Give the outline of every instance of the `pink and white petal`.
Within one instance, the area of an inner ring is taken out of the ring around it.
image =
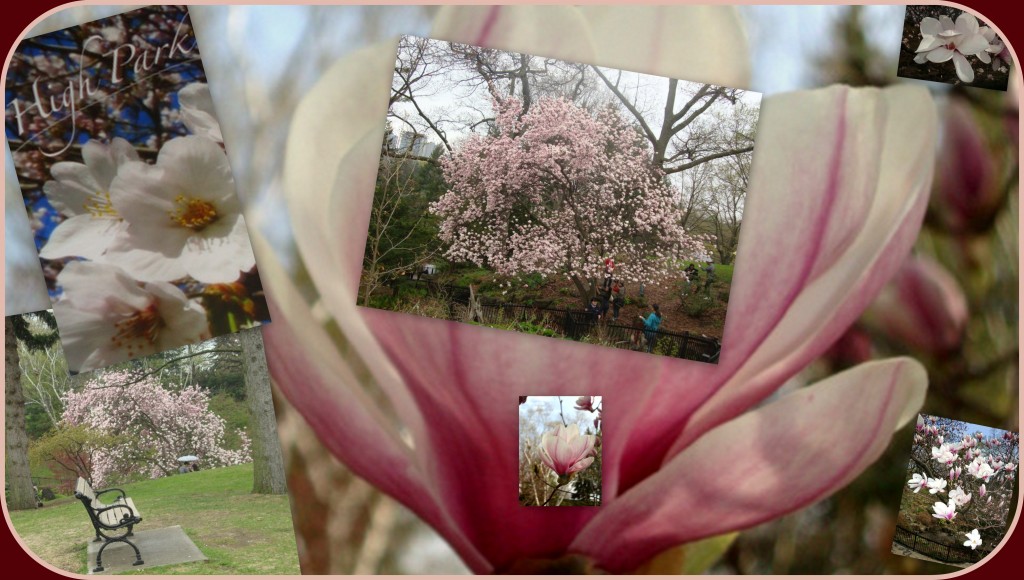
[[[963,55],[985,55],[986,50],[989,46],[988,41],[980,34],[965,35],[957,44],[957,51]]]
[[[980,61],[988,65],[992,60],[988,53],[984,50],[983,50],[976,53],[975,56],[977,56]]]
[[[174,193],[175,197],[168,201],[173,201],[179,195],[205,200],[214,203],[220,214],[236,214],[240,208],[228,159],[222,147],[209,138],[192,135],[173,139],[163,146],[156,165],[164,171],[163,178],[168,184],[166,191]]]
[[[974,79],[974,73],[973,68],[965,56],[956,51],[952,57],[955,67],[957,75],[963,83],[972,83]]]
[[[783,145],[761,149],[780,153],[754,158],[747,207],[749,215],[740,244],[720,364],[741,366],[691,418],[669,454],[680,452],[700,434],[747,409],[770,394],[785,380],[827,349],[861,313],[901,265],[919,231],[928,200],[934,168],[933,145],[937,131],[936,111],[926,89],[903,86],[883,90],[835,88],[767,99],[763,108],[759,144],[771,143],[812,119],[823,142],[817,142],[818,151],[829,151],[830,158],[817,164],[798,165],[802,148],[785,152]],[[811,203],[805,196],[831,199],[812,223],[804,227],[812,232],[810,239],[774,214],[791,204]],[[747,253],[763,256],[768,237],[777,241],[794,235],[810,247],[786,247],[788,253],[747,265],[743,260]],[[829,92],[848,93],[824,118],[816,115]],[[773,316],[766,335],[753,334],[756,342],[749,344],[751,323],[759,330],[765,315]],[[787,300],[767,299],[760,290],[766,284],[781,291]],[[771,268],[797,277],[796,281],[778,280]],[[820,130],[832,124],[833,132]],[[732,335],[743,337],[732,344]]]
[[[627,573],[665,549],[699,539],[753,526],[818,501],[846,485],[878,458],[890,441],[893,431],[911,420],[923,402],[928,379],[922,366],[910,358],[866,363],[744,415],[705,434],[656,473],[604,507],[571,544],[570,552],[591,556],[599,567],[613,573]]]
[[[91,260],[100,259],[104,253],[125,230],[125,225],[122,221],[115,219],[96,218],[89,214],[72,216],[61,223],[53,230],[47,242],[39,252],[40,257],[47,259],[56,259],[72,257],[79,257]]]
[[[922,38],[921,42],[915,52],[920,53],[929,51],[945,44],[945,40],[935,36],[927,36]]]
[[[386,114],[397,43],[387,42],[356,51],[330,68],[296,108],[285,156],[285,182],[296,244],[316,287],[321,289],[322,304],[354,348],[356,356],[386,392],[395,411],[416,440],[422,440],[425,429],[416,405],[355,305],[384,127],[380,121]]]
[[[215,115],[212,96],[208,84],[196,82],[188,85],[178,92],[181,119],[191,133],[211,139],[219,143],[223,143],[223,138],[220,126]]]
[[[123,166],[111,184],[110,199],[113,207],[128,223],[130,228],[144,233],[151,232],[155,229],[167,231],[175,227],[170,217],[175,211],[174,199],[181,193],[178,189],[171,187],[165,178],[166,170],[140,161]]]
[[[939,18],[940,27],[942,31],[946,32],[955,31],[955,25],[953,21],[950,17],[942,14]]]
[[[742,88],[748,86],[750,73],[748,59],[744,58],[746,40],[735,10],[721,6],[535,6],[516,5],[495,7],[473,6],[445,7],[438,14],[432,36],[454,41],[647,73]]]
[[[170,281],[182,279],[188,275],[185,262],[180,257],[183,243],[177,242],[169,236],[155,237],[140,240],[125,236],[120,236],[97,261],[122,268],[134,278],[141,281]],[[140,245],[143,241],[147,242],[144,248]]]
[[[919,53],[921,54],[917,54],[914,58],[914,62],[920,64],[927,62],[927,54],[925,53]]]
[[[920,22],[920,30],[922,34],[926,36],[931,35],[936,35],[942,31],[942,28],[938,19],[927,17]]]
[[[252,238],[260,256],[261,277],[273,290],[269,297],[270,311],[275,322],[263,328],[269,371],[280,389],[318,435],[322,443],[352,471],[411,508],[426,522],[440,532],[473,571],[484,572],[491,570],[489,564],[451,521],[418,468],[413,450],[404,444],[391,419],[383,414],[378,405],[361,386],[367,380],[356,371],[363,366],[343,358],[326,332],[273,256],[273,252],[257,232]]]
[[[929,51],[927,54],[927,59],[931,62],[938,63],[945,62],[953,58],[955,51],[943,46]]]
[[[76,308],[100,313],[112,320],[132,313],[149,305],[150,301],[149,295],[139,287],[137,283],[121,269],[113,266],[91,262],[71,262],[58,275],[57,284],[64,289],[64,300],[73,302]]]
[[[161,352],[190,344],[194,344],[210,338],[211,334],[205,311],[198,301],[190,300],[177,286],[164,282],[146,283],[145,288],[157,301],[158,311],[165,324],[159,335],[154,351]]]
[[[46,182],[43,187],[44,194],[56,210],[66,216],[73,216],[87,213],[85,206],[89,204],[95,194],[104,190],[96,181],[88,167],[80,163],[70,162],[57,162],[50,168],[51,176],[56,180]]]
[[[184,247],[179,258],[188,275],[203,283],[227,283],[236,281],[256,263],[250,243],[249,235],[242,215],[237,215],[232,231],[225,237],[209,237],[194,235]]]
[[[539,396],[557,396],[573,385],[602,396],[615,385],[637,385],[635,393],[647,390],[670,368],[682,373],[702,364],[654,359],[647,354],[624,351],[607,352],[605,348],[391,312],[367,309],[362,314],[422,410],[424,419],[431,427],[417,443],[417,450],[439,459],[423,469],[437,484],[448,511],[488,560],[500,568],[521,557],[546,555],[563,548],[594,510],[521,510],[516,502],[505,501],[514,491],[518,470],[516,454],[494,453],[495,449],[513,448],[516,444],[517,417],[504,411],[523,391]],[[604,450],[626,442],[629,431],[604,432]],[[605,462],[605,482],[608,476],[609,462]],[[613,423],[608,409],[604,420]]]
[[[972,15],[966,12],[964,12],[957,17],[954,28],[958,33],[968,35],[978,33],[980,26],[976,18]]]

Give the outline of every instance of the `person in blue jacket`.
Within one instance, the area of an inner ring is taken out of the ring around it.
[[[652,352],[655,344],[657,333],[662,322],[662,317],[660,312],[660,308],[658,304],[653,304],[653,311],[645,320],[643,316],[639,316],[644,322],[644,333],[647,344],[647,351]]]

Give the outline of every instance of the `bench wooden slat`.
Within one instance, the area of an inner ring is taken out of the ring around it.
[[[97,515],[103,524],[110,526],[114,526],[121,522],[126,517],[130,517],[142,518],[131,498],[124,498],[124,501],[119,501],[109,506],[125,505],[128,508],[114,507]]]

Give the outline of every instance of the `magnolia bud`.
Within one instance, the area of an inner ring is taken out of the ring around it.
[[[991,226],[1004,194],[999,178],[995,155],[988,146],[969,105],[954,97],[947,107],[943,141],[939,155],[931,208],[937,218],[954,233],[975,233],[987,231]]]
[[[956,280],[940,265],[929,258],[911,255],[879,295],[866,314],[865,322],[915,350],[938,356],[949,354],[960,346],[968,319],[967,302],[963,292]]]

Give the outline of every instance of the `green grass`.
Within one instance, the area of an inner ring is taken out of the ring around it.
[[[298,558],[288,496],[252,495],[252,463],[144,481],[122,486],[141,512],[144,521],[136,529],[141,531],[179,525],[209,560],[140,570],[138,574],[299,574]],[[87,570],[86,545],[93,537],[92,527],[82,504],[73,497],[54,501],[37,510],[11,512],[11,519],[16,532],[39,558],[63,570],[84,574]]]

